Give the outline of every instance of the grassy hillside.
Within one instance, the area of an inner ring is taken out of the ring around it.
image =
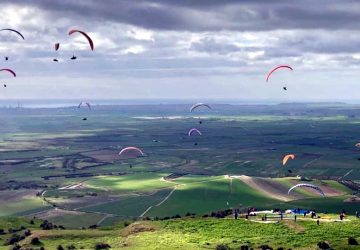
[[[114,226],[97,229],[77,230],[40,230],[38,220],[32,226],[27,219],[2,219],[0,224],[6,230],[10,227],[16,228],[22,225],[31,229],[32,235],[21,241],[20,246],[35,247],[30,244],[32,238],[38,237],[45,249],[54,249],[61,244],[64,248],[71,245],[79,249],[95,249],[96,243],[108,243],[114,249],[215,249],[218,245],[223,244],[233,249],[239,249],[243,244],[256,248],[265,244],[274,248],[281,247],[295,249],[317,249],[317,242],[326,240],[335,249],[360,249],[355,246],[348,246],[348,237],[354,237],[360,242],[360,220],[350,217],[348,221],[342,222],[321,222],[319,226],[312,219],[294,221],[288,220],[277,223],[266,224],[249,221],[243,219],[235,220],[231,218],[220,219],[206,218],[192,218],[163,221],[141,221],[135,222],[125,228],[123,223]],[[9,246],[2,246],[10,234],[1,235],[0,249],[9,249]]]

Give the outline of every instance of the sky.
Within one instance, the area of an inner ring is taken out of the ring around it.
[[[238,100],[244,102],[256,102],[277,101],[281,102],[322,101],[360,101],[360,2],[347,0],[304,0],[300,1],[242,0],[69,0],[56,1],[51,0],[2,0],[0,11],[0,29],[11,28],[18,30],[24,35],[25,41],[10,31],[0,31],[0,68],[12,68],[18,74],[15,79],[4,71],[0,72],[0,83],[8,84],[6,88],[0,87],[0,99],[81,99],[85,100],[108,99],[166,99],[217,100]],[[85,38],[79,34],[67,35],[72,28],[86,31],[93,38],[95,50],[91,52]],[[265,81],[267,73],[277,65],[291,65],[294,70],[280,70],[273,74],[269,82]],[[54,43],[60,43],[60,50],[54,51]],[[74,53],[78,60],[69,60]],[[55,57],[60,62],[52,62]],[[5,62],[5,55],[10,59]],[[283,91],[284,85],[289,90]]]

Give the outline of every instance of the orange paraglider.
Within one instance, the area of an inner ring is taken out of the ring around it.
[[[283,165],[285,165],[289,159],[293,159],[291,160],[295,159],[295,155],[293,154],[289,154],[285,156],[284,157],[282,161]]]

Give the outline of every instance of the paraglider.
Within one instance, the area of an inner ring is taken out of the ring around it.
[[[58,62],[58,59],[53,59],[54,62]]]
[[[306,183],[302,183],[295,185],[288,190],[288,194],[290,194],[291,191],[297,188],[302,187],[306,187],[311,188],[317,191],[323,196],[325,196],[324,192],[320,189],[320,187],[310,184]]]
[[[284,157],[282,161],[282,164],[285,165],[289,159],[293,159],[291,160],[295,159],[295,155],[293,154],[289,154],[285,156]]]
[[[79,33],[83,35],[87,40],[92,51],[93,49],[94,51],[94,45],[92,40],[88,34],[82,31],[73,29],[74,30],[70,30],[68,33],[68,35],[71,35],[75,33]]]
[[[81,120],[87,121],[86,120],[88,119],[86,117]]]
[[[23,40],[25,40],[24,36],[18,31],[13,29],[5,28],[7,29],[1,29],[0,31],[10,31],[14,32],[20,36]]]
[[[9,57],[7,56],[5,56],[5,61],[8,61]]]
[[[86,105],[91,111],[91,104],[88,102],[80,102],[78,106],[78,108],[82,108],[81,107]]]
[[[59,43],[55,43],[54,48],[55,48],[55,52],[56,51],[59,49],[60,45]]]
[[[194,104],[190,109],[190,112],[192,112],[199,107],[204,106],[202,107],[207,107],[208,109],[212,109],[208,104],[202,103],[198,103]]]
[[[121,150],[119,153],[120,156],[127,152],[131,151],[135,152],[139,154],[139,156],[143,156],[145,155],[142,150],[136,147],[134,147],[130,146],[132,147],[127,147]]]
[[[286,68],[292,70],[293,70],[293,68],[287,65],[281,65],[279,66],[278,66],[271,70],[268,74],[266,78],[266,82],[268,82],[270,77],[273,73],[279,69]]]
[[[355,146],[356,147],[360,148],[360,143],[356,143]]]
[[[78,58],[74,55],[69,59],[74,60]]]
[[[286,85],[285,87],[284,85],[283,90],[285,90],[286,92],[287,88]]]
[[[194,128],[193,128],[189,130],[188,133],[189,138],[193,133],[197,133],[198,135],[202,135],[202,134],[198,129]]]

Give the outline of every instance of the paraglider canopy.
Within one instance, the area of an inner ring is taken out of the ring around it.
[[[356,143],[355,146],[356,147],[360,148],[360,143]]]
[[[194,128],[190,129],[188,132],[188,136],[190,136],[194,133],[197,133],[198,135],[202,135],[202,134],[198,129]]]
[[[13,29],[7,28],[5,29],[1,29],[0,31],[10,31],[14,32],[20,36],[23,40],[25,40],[24,36],[18,31]]]
[[[55,43],[54,47],[55,49],[56,52],[59,48],[60,44],[59,43]]]
[[[87,40],[92,51],[93,49],[94,51],[94,45],[92,40],[89,35],[84,32],[80,30],[73,29],[69,31],[68,34],[69,35],[71,35],[75,33],[79,33],[83,35]]]
[[[293,159],[291,160],[295,159],[295,155],[293,154],[289,154],[285,156],[284,157],[282,161],[282,164],[285,165],[289,159]]]
[[[130,146],[132,147],[127,147],[121,150],[119,153],[120,156],[128,152],[134,152],[138,154],[138,156],[143,156],[145,155],[142,150],[136,147]]]
[[[212,109],[210,106],[210,105],[203,103],[198,103],[194,104],[190,109],[190,112],[192,112],[199,107],[203,106],[209,108],[207,109]]]
[[[268,74],[266,78],[266,82],[268,82],[271,75],[276,71],[280,69],[286,68],[292,70],[293,70],[293,68],[287,65],[281,65],[279,66],[278,66],[271,70]]]
[[[290,194],[291,191],[297,188],[302,187],[306,187],[311,188],[317,191],[323,196],[325,196],[324,192],[320,189],[320,187],[310,184],[306,183],[302,183],[295,185],[288,190],[288,194]]]
[[[0,69],[0,71],[6,71],[10,73],[15,77],[16,77],[16,74],[13,70],[6,68],[2,69]]]
[[[78,108],[80,108],[85,105],[90,109],[91,109],[91,104],[88,102],[80,102],[78,106]]]

